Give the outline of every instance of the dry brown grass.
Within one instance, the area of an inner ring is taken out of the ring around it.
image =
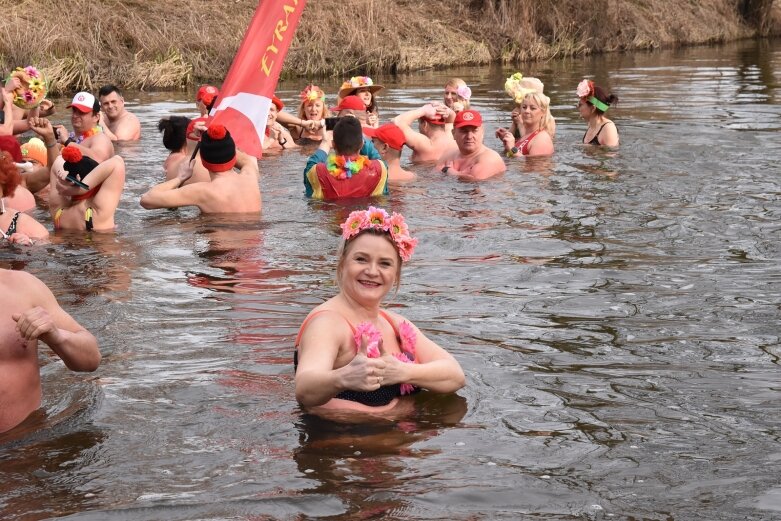
[[[518,62],[609,51],[663,47],[692,43],[716,42],[754,36],[759,32],[779,34],[781,7],[772,8],[772,0],[706,0],[671,3],[664,0],[593,0],[587,3],[573,0],[428,0],[309,0],[285,64],[283,75],[315,77],[398,72],[495,61]],[[104,83],[116,83],[130,89],[183,89],[197,82],[221,80],[227,71],[258,0],[164,0],[70,0],[67,4],[54,0],[20,0],[3,7],[6,14],[0,21],[0,70],[6,71],[18,65],[37,64],[50,81],[50,90],[55,93],[79,89],[95,90]],[[747,2],[771,10],[771,16],[762,17],[751,27],[740,13]]]

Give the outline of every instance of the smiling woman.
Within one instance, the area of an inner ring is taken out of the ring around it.
[[[310,412],[333,417],[335,412],[342,418],[355,418],[355,414],[394,414],[404,410],[401,406],[405,397],[423,388],[440,393],[451,393],[464,386],[464,374],[459,364],[453,357],[400,315],[381,309],[380,305],[389,291],[400,283],[402,263],[410,259],[417,241],[409,236],[406,223],[400,214],[389,215],[382,209],[370,207],[365,211],[353,211],[342,226],[344,241],[337,266],[338,294],[310,312],[301,327],[296,342],[295,364],[296,398]]]

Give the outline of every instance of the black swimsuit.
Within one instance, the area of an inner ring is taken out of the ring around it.
[[[600,145],[598,138],[598,137],[605,125],[606,125],[612,122],[608,122],[610,121],[603,123],[600,127],[598,131],[592,139],[592,140],[584,144],[595,145]],[[585,140],[588,130],[588,128],[584,134],[583,139],[584,140]]]
[[[11,222],[6,233],[6,237],[8,238],[15,233],[16,233],[17,229],[17,221],[19,216],[21,212],[16,212],[13,217],[12,216]]]
[[[401,389],[401,384],[395,384],[391,385],[383,386],[373,391],[363,391],[345,390],[333,397],[356,402],[370,406],[381,406],[389,404],[393,399],[402,396]],[[293,358],[294,368],[294,372],[298,367],[298,351],[297,346],[302,332],[309,319],[319,312],[316,312],[308,317],[301,326],[297,340]],[[385,312],[380,311],[380,315],[390,323],[396,335],[399,346],[402,343],[400,335],[396,326]],[[419,392],[419,388],[415,387],[411,394]],[[354,327],[347,321],[353,331]]]

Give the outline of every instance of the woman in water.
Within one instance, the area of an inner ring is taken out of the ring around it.
[[[9,199],[13,197],[21,181],[21,175],[10,153],[6,151],[0,151],[0,237],[12,243],[28,245],[34,240],[47,238],[49,234],[46,228],[32,217],[14,208]]]
[[[374,84],[373,80],[369,76],[364,77],[356,76],[344,82],[340,88],[338,95],[338,103],[341,104],[341,101],[348,96],[355,95],[359,97],[363,102],[366,108],[368,126],[375,128],[379,127],[379,116],[375,93],[383,89],[383,86]]]
[[[588,127],[583,138],[583,144],[608,146],[615,147],[619,145],[619,138],[616,126],[613,121],[604,116],[610,106],[618,102],[618,96],[610,94],[590,80],[585,79],[577,86],[577,93],[579,100],[577,105],[581,118],[587,121]]]
[[[325,93],[320,87],[313,85],[308,85],[300,94],[301,102],[300,102],[297,115],[303,121],[309,121],[320,122],[330,116],[330,112],[326,106],[325,101]],[[313,142],[319,142],[322,138],[320,130],[321,123],[317,125],[316,129],[312,131],[302,126],[289,126],[290,132],[296,142],[300,144],[305,144]]]
[[[547,96],[536,91],[529,91],[522,100],[518,107],[512,112],[513,126],[518,129],[520,137],[516,139],[511,129],[499,128],[496,132],[496,136],[503,142],[506,156],[510,157],[551,155],[554,151],[551,135],[547,130],[550,124],[548,116],[549,100]]]
[[[265,132],[265,137],[262,145],[264,152],[279,152],[286,149],[298,148],[293,138],[288,130],[278,121],[278,117],[284,107],[284,103],[278,97],[274,95],[270,104]]]
[[[464,373],[455,358],[397,313],[381,309],[381,303],[391,289],[399,286],[402,263],[410,259],[418,240],[410,237],[403,217],[395,213],[391,215],[381,209],[370,207],[364,211],[353,211],[341,227],[343,240],[336,269],[336,277],[339,293],[310,312],[301,327],[296,341],[295,374],[296,398],[307,411],[322,414],[331,412],[380,414],[392,412],[406,397],[422,388],[439,393],[452,393],[464,386]]]

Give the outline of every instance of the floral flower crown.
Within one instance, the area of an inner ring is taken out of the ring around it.
[[[370,228],[388,232],[395,245],[401,259],[405,262],[409,261],[418,242],[416,238],[410,237],[408,228],[403,216],[395,212],[390,216],[384,209],[371,206],[366,210],[353,211],[341,226],[343,239],[348,240],[357,235],[362,231]]]
[[[609,109],[609,105],[595,97],[595,85],[592,80],[584,79],[578,84],[576,91],[578,97],[587,101],[603,112],[605,112]]]
[[[355,88],[364,87],[368,87],[373,86],[373,81],[370,77],[366,76],[356,76],[345,82],[345,84],[350,84],[345,86],[349,86]]]
[[[527,95],[538,90],[537,89],[528,87],[523,83],[528,83],[533,78],[529,78],[524,82],[523,74],[517,72],[507,78],[504,87],[505,91],[513,100],[516,104],[520,104]]]
[[[17,67],[9,76],[5,83],[16,77],[21,85],[13,91],[14,96],[13,103],[18,107],[25,109],[31,109],[36,107],[42,102],[46,95],[47,91],[47,87],[45,79],[38,69],[33,66]]]
[[[300,97],[303,102],[313,102],[317,100],[325,101],[325,94],[323,90],[319,87],[314,85],[309,85],[300,93]]]

